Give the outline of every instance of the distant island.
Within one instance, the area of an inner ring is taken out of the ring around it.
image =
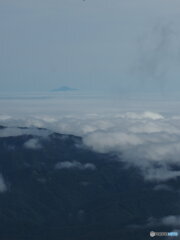
[[[74,91],[75,91],[79,89],[69,87],[67,86],[64,86],[51,90],[53,92],[61,92]]]

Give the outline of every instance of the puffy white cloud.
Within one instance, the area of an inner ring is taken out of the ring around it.
[[[106,153],[112,151],[122,151],[125,149],[127,149],[133,146],[138,146],[138,145],[143,143],[141,139],[137,136],[136,135],[122,132],[116,132],[112,131],[114,132],[96,132],[85,136],[83,140],[84,144],[90,147],[94,150],[102,153]]]
[[[130,119],[145,119],[158,120],[163,119],[165,118],[161,115],[160,114],[148,111],[142,113],[128,112],[119,116]]]
[[[96,170],[96,166],[95,165],[91,163],[87,163],[83,164],[79,162],[75,161],[71,162],[70,161],[66,161],[64,162],[60,162],[56,164],[55,168],[58,169],[72,169],[87,170]]]
[[[30,149],[35,149],[33,150],[40,149],[42,148],[42,146],[39,140],[34,138],[33,138],[29,140],[24,143],[24,147]]]
[[[145,179],[152,181],[156,180],[157,181],[165,181],[170,179],[175,178],[180,176],[180,171],[173,170],[169,169],[168,168],[165,164],[165,166],[163,165],[159,168],[153,168],[153,166],[151,165],[147,166],[149,167],[143,168],[142,168]]]
[[[7,186],[1,173],[0,176],[0,193],[6,192],[7,190]]]

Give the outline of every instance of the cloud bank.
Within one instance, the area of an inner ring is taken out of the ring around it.
[[[82,137],[83,144],[94,151],[101,153],[107,153],[111,152],[116,153],[120,160],[130,166],[137,166],[146,180],[153,181],[164,181],[175,178],[180,176],[180,126],[179,115],[167,114],[162,114],[150,111],[126,112],[114,111],[116,112],[103,113],[81,114],[69,114],[57,116],[47,115],[38,115],[30,117],[25,117],[20,119],[16,118],[6,118],[0,117],[0,124],[10,126],[10,128],[0,129],[0,137],[13,136],[32,133],[35,136],[48,136],[50,133],[55,132],[66,134],[71,134]],[[60,168],[71,167],[81,168],[80,163],[74,162],[59,165]],[[27,147],[36,148],[38,144],[35,139],[27,143],[26,142]],[[30,129],[18,129],[17,126],[30,127]],[[50,130],[44,130],[36,129],[35,127],[45,128]]]

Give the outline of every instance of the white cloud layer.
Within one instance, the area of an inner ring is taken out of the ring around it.
[[[83,144],[95,151],[102,153],[116,152],[120,160],[130,165],[138,166],[147,181],[148,180],[165,181],[169,179],[175,178],[180,176],[180,172],[178,168],[174,169],[174,165],[180,168],[180,123],[178,114],[162,114],[149,111],[125,112],[112,111],[110,112],[75,114],[62,114],[58,116],[52,115],[42,115],[40,114],[32,117],[28,116],[20,119],[13,117],[4,118],[0,115],[0,124],[9,126],[12,128],[0,129],[0,137],[9,136],[13,136],[33,133],[33,135],[42,136],[42,135],[47,136],[53,131],[65,134],[72,134],[77,136],[81,136],[83,140]],[[34,127],[48,128],[50,131],[35,129]],[[30,127],[30,129],[18,129],[17,126],[26,127]],[[35,142],[30,142],[31,147],[37,144]]]

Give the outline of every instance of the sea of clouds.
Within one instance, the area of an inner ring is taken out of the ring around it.
[[[106,99],[73,98],[68,97],[64,98],[45,99],[39,100],[35,99],[27,100],[18,99],[8,100],[0,99],[0,106],[3,110],[0,115],[0,125],[9,127],[4,129],[0,129],[0,137],[15,136],[26,134],[31,134],[35,136],[39,136],[46,137],[53,132],[65,134],[71,134],[82,137],[83,145],[99,153],[116,153],[119,159],[128,165],[138,167],[145,179],[151,181],[165,181],[180,176],[180,115],[177,110],[180,105],[179,102],[151,101],[129,101],[125,102],[120,100],[109,101]],[[40,149],[41,145],[36,139],[26,143],[26,147],[30,147],[34,149]],[[44,128],[48,130],[41,130],[36,128]],[[28,127],[28,129],[22,128],[23,127]]]

